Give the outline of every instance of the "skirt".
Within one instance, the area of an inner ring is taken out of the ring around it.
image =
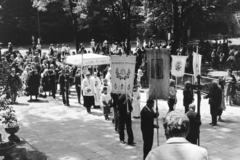
[[[94,96],[83,96],[84,102],[84,106],[87,108],[91,108],[89,107],[94,106]]]

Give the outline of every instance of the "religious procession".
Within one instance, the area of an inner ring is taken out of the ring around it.
[[[68,2],[52,1],[41,1],[22,2],[27,5],[21,5],[15,9],[24,15],[22,8],[37,9],[37,13],[33,14],[37,22],[37,27],[26,28],[27,21],[13,12],[8,10],[10,3],[17,6],[16,2],[0,2],[0,6],[4,13],[14,13],[18,26],[12,28],[6,24],[16,24],[5,19],[9,18],[3,13],[3,28],[4,33],[0,33],[0,80],[0,120],[2,124],[0,131],[0,159],[45,160],[105,160],[110,159],[129,160],[133,159],[142,160],[231,160],[240,158],[238,132],[240,97],[240,47],[240,40],[237,35],[240,30],[240,8],[233,8],[232,2],[195,2],[175,0],[170,2],[159,1],[159,3],[142,0],[138,2],[104,2],[100,0],[96,2],[86,2],[78,0],[72,0]],[[224,15],[235,16],[229,26],[222,22],[210,23],[214,18],[218,19],[221,10]],[[197,7],[196,13],[189,13],[188,8]],[[54,14],[58,14],[67,19],[58,19]],[[210,22],[200,19],[206,15]],[[194,21],[197,16],[203,24]],[[234,23],[238,17],[239,22]],[[240,6],[236,1],[236,6]]]

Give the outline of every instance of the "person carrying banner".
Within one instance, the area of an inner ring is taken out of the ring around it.
[[[151,151],[153,143],[154,133],[154,128],[159,128],[159,126],[154,124],[154,118],[157,118],[159,115],[159,113],[154,113],[153,109],[154,105],[154,100],[152,99],[148,99],[147,101],[147,105],[142,109],[141,114],[141,128],[143,140],[143,153],[144,151],[143,159],[145,160],[145,159],[150,151]]]
[[[133,108],[132,107],[131,102],[128,95],[124,94],[121,94],[118,101],[119,115],[119,134],[120,142],[124,144],[127,143],[123,140],[125,139],[124,130],[126,124],[126,126],[128,137],[128,144],[131,145],[135,145],[134,140],[133,132],[132,129],[131,112]]]

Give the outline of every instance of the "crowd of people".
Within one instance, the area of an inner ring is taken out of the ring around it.
[[[73,85],[76,88],[78,103],[81,104],[83,98],[83,105],[86,109],[87,113],[91,114],[91,108],[102,109],[104,120],[110,120],[109,113],[113,112],[112,122],[114,123],[115,131],[119,133],[119,139],[121,143],[126,143],[124,131],[126,126],[128,137],[127,144],[131,145],[135,145],[132,127],[132,118],[141,119],[141,128],[144,145],[143,149],[144,159],[149,160],[164,159],[166,153],[163,153],[162,147],[172,149],[170,148],[183,147],[181,155],[184,155],[187,160],[194,160],[193,155],[183,154],[191,150],[199,151],[197,157],[200,159],[207,159],[207,150],[196,146],[199,133],[199,128],[201,124],[200,116],[195,112],[194,97],[194,92],[191,82],[187,81],[183,92],[183,99],[184,113],[179,113],[175,110],[177,102],[177,92],[176,85],[174,80],[170,80],[168,105],[170,110],[164,120],[164,126],[167,143],[151,151],[153,142],[154,132],[154,128],[160,128],[154,122],[154,118],[158,117],[159,113],[154,111],[154,100],[148,98],[146,106],[140,109],[140,95],[139,88],[146,86],[147,82],[143,77],[147,80],[146,65],[146,53],[145,48],[149,48],[154,47],[154,43],[151,38],[148,44],[144,41],[145,47],[139,45],[141,40],[137,39],[137,45],[136,50],[132,53],[137,56],[136,70],[135,71],[136,79],[132,94],[118,94],[112,93],[111,78],[111,66],[89,67],[83,76],[82,74],[81,67],[72,66],[61,63],[65,56],[77,54],[74,52],[70,53],[70,49],[68,45],[57,46],[55,49],[51,43],[48,53],[43,52],[39,43],[35,46],[35,43],[24,56],[18,51],[14,51],[11,43],[9,43],[7,51],[2,56],[1,60],[11,65],[11,73],[8,79],[9,94],[12,104],[17,103],[16,99],[20,91],[30,98],[29,102],[36,101],[39,96],[44,98],[51,95],[55,100],[57,94],[61,95],[63,104],[70,107],[69,95],[71,94],[70,89]],[[214,81],[211,86],[209,92],[204,98],[209,98],[210,110],[212,118],[211,126],[217,126],[217,116],[219,121],[224,121],[221,119],[222,111],[226,109],[226,105],[232,105],[232,99],[236,91],[235,83],[236,79],[232,74],[232,70],[228,70],[228,75],[218,81]],[[96,45],[93,39],[91,43],[92,52],[99,54],[109,55],[106,50],[111,54],[124,54],[124,48],[122,45],[120,50],[116,42],[110,49],[106,40],[103,45]],[[168,48],[171,46],[163,42],[156,46],[160,48]],[[80,44],[79,54],[87,52],[83,44]],[[173,145],[177,142],[182,145],[177,146]],[[35,100],[31,98],[35,95]]]

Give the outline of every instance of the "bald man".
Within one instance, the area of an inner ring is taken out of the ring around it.
[[[188,118],[190,123],[189,126],[189,130],[187,135],[186,138],[189,142],[193,144],[197,144],[197,142],[198,136],[200,131],[199,128],[201,124],[199,113],[198,115],[195,111],[196,106],[194,105],[196,104],[190,104],[189,106],[189,110],[186,114]]]

